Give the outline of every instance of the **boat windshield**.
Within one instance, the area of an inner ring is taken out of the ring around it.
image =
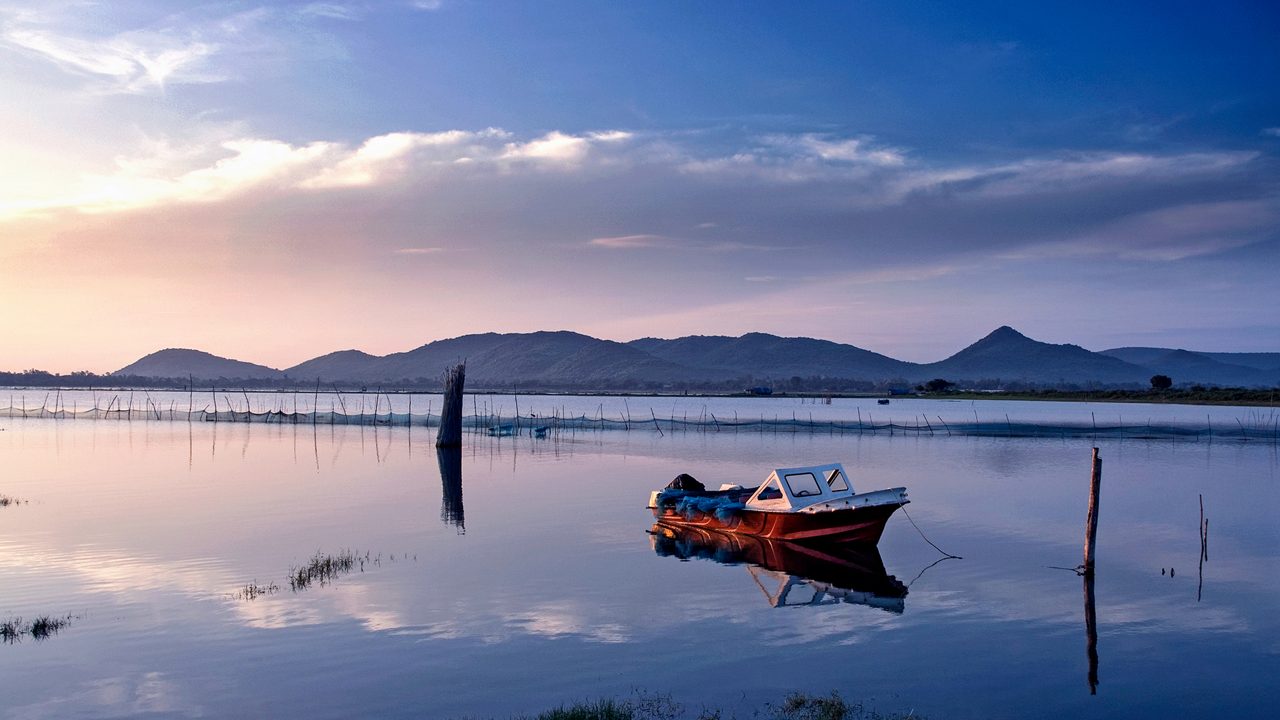
[[[756,499],[762,501],[779,499],[783,497],[782,492],[775,479],[765,485],[757,494]]]
[[[810,472],[786,474],[785,479],[793,497],[804,497],[820,495],[822,491],[813,473]]]
[[[844,477],[843,473],[838,469],[832,469],[826,473],[826,478],[827,484],[831,491],[836,492],[848,491],[848,484]]]

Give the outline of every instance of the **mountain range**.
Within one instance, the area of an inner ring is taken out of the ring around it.
[[[503,334],[483,333],[432,342],[409,351],[378,356],[355,350],[337,351],[282,369],[219,357],[199,350],[167,349],[152,353],[112,374],[118,376],[193,378],[198,381],[249,380],[301,384],[313,382],[387,386],[428,386],[438,381],[447,366],[465,359],[469,387],[495,389],[623,390],[628,389],[740,389],[746,385],[766,385],[790,389],[868,389],[912,385],[936,377],[975,387],[1146,387],[1153,374],[1170,375],[1177,385],[1280,386],[1280,353],[1221,353],[1145,347],[1126,347],[1094,352],[1076,345],[1041,343],[1005,325],[942,361],[922,364],[903,361],[854,346],[819,339],[752,333],[741,336],[691,336],[673,339],[646,338],[620,343],[566,331]]]

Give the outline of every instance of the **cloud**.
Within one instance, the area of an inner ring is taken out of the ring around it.
[[[1193,203],[1130,215],[1067,240],[1043,245],[1033,245],[1002,254],[1001,258],[1014,260],[1098,256],[1110,256],[1125,260],[1166,262],[1213,254],[1263,240],[1280,220],[1280,199],[1269,198],[1258,200]]]
[[[51,32],[27,28],[6,28],[0,36],[0,41],[9,46],[48,60],[71,72],[98,78],[107,82],[110,90],[126,93],[139,93],[163,88],[168,84],[184,84],[218,82],[222,77],[208,69],[207,60],[220,49],[216,43],[205,42],[191,37],[177,38],[162,33],[134,32],[94,40],[62,36]]]
[[[220,147],[222,157],[205,166],[173,174],[161,163],[149,163],[145,159],[120,161],[121,172],[107,176],[87,176],[81,181],[82,189],[67,195],[0,207],[0,218],[63,210],[93,214],[123,211],[174,203],[216,203],[247,190],[265,185],[289,186],[296,184],[298,174],[334,152],[336,146],[326,142],[315,142],[302,146],[293,146],[277,140],[238,139],[222,143]]]
[[[584,163],[594,147],[618,145],[632,134],[614,130],[576,135],[555,131],[527,140],[512,140],[513,134],[495,127],[477,131],[393,132],[368,138],[354,148],[333,141],[316,141],[298,147],[278,140],[242,137],[219,140],[217,147],[177,147],[163,140],[146,142],[147,154],[117,158],[115,175],[87,175],[79,179],[79,189],[61,196],[0,205],[0,219],[32,213],[65,210],[96,213],[127,210],[170,203],[220,201],[234,194],[268,185],[280,190],[323,190],[369,187],[395,182],[407,175],[444,174],[459,168],[480,167],[508,173],[520,167],[536,171],[539,167],[571,169]]]
[[[809,155],[825,161],[892,167],[902,166],[906,162],[904,152],[896,148],[873,146],[871,139],[866,137],[850,138],[833,138],[829,136],[812,133],[805,133],[796,135],[767,135],[764,142],[771,147],[788,151],[790,155]]]
[[[1262,135],[1273,137],[1280,137],[1280,127],[1267,127],[1269,128],[1264,128],[1261,132]]]
[[[441,9],[444,4],[443,0],[413,0],[408,3],[409,7],[420,10],[429,11],[433,11]]]
[[[403,171],[414,153],[426,149],[433,149],[437,152],[426,161],[453,163],[473,161],[477,156],[488,160],[492,155],[492,149],[485,142],[506,138],[509,134],[499,129],[488,128],[477,132],[454,130],[430,133],[412,132],[395,132],[369,138],[360,147],[301,183],[303,188],[330,188],[367,186]]]
[[[587,243],[592,246],[613,249],[628,249],[671,246],[671,239],[656,235],[638,234],[632,235],[594,238]]]
[[[790,247],[753,244],[729,240],[709,242],[703,241],[681,240],[660,235],[648,234],[629,235],[606,237],[597,237],[587,242],[588,246],[613,249],[662,248],[679,248],[683,250],[726,253],[730,252],[749,251],[757,252],[796,249]]]
[[[110,26],[125,14],[119,13],[93,16],[94,4],[76,3],[51,4],[47,9],[0,12],[0,46],[55,64],[71,76],[87,81],[87,90],[99,94],[153,94],[174,86],[218,83],[268,71],[277,61],[290,56],[335,52],[327,38],[313,29],[312,22],[326,20],[354,20],[361,16],[364,7],[334,2],[316,2],[300,6],[282,7],[266,6],[220,15],[218,5],[199,7],[115,31]]]
[[[404,247],[394,251],[395,254],[404,255],[426,255],[444,252],[446,248],[440,247]]]
[[[459,244],[664,251],[636,255],[643,265],[671,253],[715,253],[730,278],[833,274],[841,267],[855,267],[872,282],[907,282],[941,275],[877,277],[909,255],[928,259],[930,268],[971,261],[974,255],[1025,263],[1057,257],[1107,257],[1139,261],[1168,261],[1211,255],[1266,240],[1277,219],[1276,201],[1263,181],[1269,161],[1252,152],[1149,153],[1062,153],[991,164],[932,164],[903,152],[881,157],[884,148],[871,139],[800,133],[788,139],[775,135],[766,144],[749,137],[741,151],[696,137],[603,130],[522,135],[493,127],[476,130],[395,131],[348,143],[329,139],[298,143],[243,135],[243,128],[227,128],[187,144],[149,139],[141,152],[119,158],[113,170],[67,178],[62,191],[0,204],[0,222],[28,215],[101,214],[172,206],[226,203],[240,196],[283,217],[305,206],[337,223],[357,223],[362,236],[379,235],[383,254],[408,249],[399,228],[430,228],[431,236],[456,238]],[[733,219],[725,225],[705,221],[707,217]],[[276,230],[296,233],[297,221]],[[566,246],[564,238],[588,238]]]
[[[617,143],[631,138],[632,134],[622,131],[611,131],[595,132],[580,136],[576,136],[556,131],[552,131],[541,137],[524,143],[514,142],[507,144],[501,157],[506,160],[523,160],[546,161],[554,163],[575,164],[583,160],[593,145],[600,143]]]
[[[344,20],[358,20],[363,14],[363,8],[339,3],[315,2],[302,7],[299,13],[305,16],[311,16],[329,19]]]

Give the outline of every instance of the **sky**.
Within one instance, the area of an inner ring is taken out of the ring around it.
[[[911,361],[937,361],[1004,324],[1044,341],[1104,348],[1141,344],[1218,351],[1280,351],[1280,5],[1266,2],[641,2],[431,0],[371,2],[0,2],[0,368],[109,372],[162,347],[189,347],[281,368],[346,347],[384,355],[461,334],[566,329],[615,340],[758,331],[833,339]]]

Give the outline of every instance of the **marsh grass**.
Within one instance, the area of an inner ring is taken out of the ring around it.
[[[537,720],[633,720],[639,717],[626,703],[619,703],[608,699],[585,703],[579,703],[567,706],[563,706],[542,713],[537,716]]]
[[[0,494],[0,507],[6,507],[10,505],[15,505],[24,504],[26,501],[21,500],[18,498]]]
[[[234,596],[236,600],[246,600],[251,601],[264,596],[272,595],[280,591],[280,587],[273,582],[264,586],[256,584],[256,580],[240,588]]]
[[[0,622],[0,640],[6,644],[12,644],[21,641],[24,637],[29,636],[38,641],[46,640],[71,624],[75,617],[71,615],[61,616],[52,616],[42,615],[29,622],[24,621],[21,617],[11,618]]]
[[[318,552],[301,566],[292,566],[287,574],[286,579],[292,592],[307,590],[313,586],[324,586],[331,583],[341,576],[353,572],[364,572],[367,566],[380,567],[384,561],[383,553],[375,555],[367,551],[363,553],[350,550],[343,550],[333,554]],[[280,591],[281,587],[273,582],[266,585],[258,585],[256,580],[243,586],[231,596],[238,600],[252,601],[265,596],[273,595]],[[400,555],[399,560],[417,562],[417,554],[407,552]],[[397,555],[393,553],[384,559],[392,563],[397,562]]]
[[[338,577],[356,570],[363,572],[366,563],[372,561],[367,552],[362,556],[350,550],[343,550],[336,554],[323,554],[318,552],[304,566],[291,568],[288,577],[291,590],[295,592],[308,589],[314,585],[324,586],[332,582]]]
[[[532,720],[681,720],[689,717],[695,720],[728,720],[734,716],[721,709],[704,707],[692,714],[668,695],[636,691],[625,701],[605,699],[567,704],[532,716]],[[859,703],[846,701],[839,693],[834,691],[828,695],[790,694],[778,705],[769,704],[751,713],[748,717],[767,720],[924,720],[912,712],[882,714]],[[531,720],[526,716],[520,720]]]
[[[787,696],[780,706],[766,708],[772,713],[765,716],[779,720],[923,720],[912,712],[883,714],[867,707],[861,703],[852,703],[843,699],[838,692],[833,691],[830,695],[821,696],[793,693]]]

